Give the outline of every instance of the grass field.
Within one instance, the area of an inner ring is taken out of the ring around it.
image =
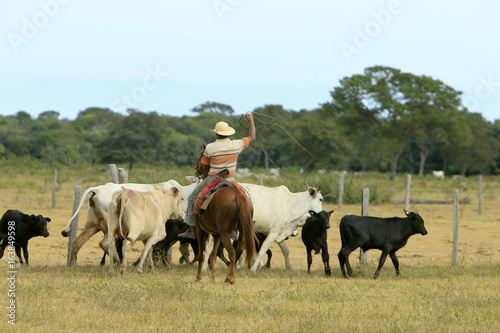
[[[337,255],[340,245],[338,223],[343,215],[360,213],[360,205],[346,205],[340,210],[332,203],[324,204],[324,210],[334,210],[328,237],[332,277],[324,277],[320,255],[314,256],[311,276],[307,273],[306,252],[299,236],[287,240],[293,271],[285,271],[283,257],[278,246],[273,244],[272,268],[254,273],[245,268],[238,270],[234,286],[223,283],[227,268],[219,262],[214,283],[206,274],[201,282],[195,282],[196,266],[177,265],[178,253],[174,245],[173,267],[161,267],[140,276],[130,267],[123,277],[107,275],[107,267],[98,267],[102,254],[97,244],[103,236],[96,235],[79,251],[77,268],[66,268],[67,239],[60,235],[72,212],[74,185],[82,185],[82,189],[107,182],[106,172],[60,172],[57,208],[51,208],[51,169],[23,173],[5,169],[0,183],[1,211],[11,208],[52,217],[53,222],[49,223],[50,238],[33,238],[29,245],[31,267],[16,267],[16,325],[12,327],[8,322],[9,288],[7,258],[3,257],[0,264],[5,278],[0,279],[0,301],[5,313],[0,316],[0,329],[12,331],[95,331],[128,332],[132,331],[247,332],[251,331],[332,332],[360,331],[365,332],[485,332],[500,331],[500,179],[493,177],[484,178],[483,213],[478,215],[476,179],[456,181],[448,178],[441,182],[430,178],[413,179],[413,197],[430,199],[451,200],[453,188],[460,188],[460,197],[472,197],[472,204],[460,204],[459,265],[451,265],[453,229],[453,205],[412,205],[411,210],[417,212],[425,219],[428,236],[414,235],[398,254],[402,276],[397,279],[390,259],[385,265],[378,280],[372,279],[380,253],[376,250],[368,251],[368,264],[358,264],[357,251],[350,256],[355,275],[349,281],[341,278]],[[402,216],[402,205],[386,204],[370,205],[370,216]],[[173,178],[181,180],[180,176],[150,171],[130,180],[137,182],[153,182]],[[405,176],[385,185],[393,188],[393,199],[403,198]],[[143,245],[137,244],[132,248],[130,262],[137,257]],[[80,215],[80,230],[87,216],[84,209]]]

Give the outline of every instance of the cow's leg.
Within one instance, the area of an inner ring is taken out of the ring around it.
[[[100,266],[104,266],[105,264],[105,259],[107,255],[104,251],[104,253],[100,263]]]
[[[22,246],[22,247],[24,258],[27,266],[28,264],[29,266],[29,258],[28,247],[28,243],[26,242],[27,243]]]
[[[219,247],[217,253],[217,257],[218,257],[228,266],[230,265],[230,261],[225,257],[224,253],[224,249],[223,247]]]
[[[251,268],[251,271],[255,272],[257,270],[258,266],[264,255],[270,247],[272,243],[277,239],[278,233],[274,232],[276,233],[272,233],[268,234],[266,238],[262,244],[261,248]],[[285,262],[287,258],[288,257],[285,257]]]
[[[153,270],[154,268],[154,264],[152,256],[153,248],[154,243],[150,248],[147,255],[147,259],[149,264],[150,270]]]
[[[342,247],[344,248],[341,248],[338,254],[339,259],[340,269],[342,273],[342,276],[346,278],[347,279],[351,276],[352,272],[351,265],[349,265],[349,254],[352,252],[346,247]],[[347,268],[347,272],[346,274],[346,270]]]
[[[182,241],[179,246],[179,250],[181,253],[181,257],[179,258],[179,262],[180,264],[184,263],[188,264],[190,263],[189,256],[189,243],[184,241]]]
[[[21,247],[16,245],[15,246],[15,250],[16,254],[18,257],[21,265],[24,265],[24,263],[21,256]]]
[[[269,248],[266,252],[267,256],[267,261],[265,265],[266,268],[270,268],[270,265],[272,256],[272,252]]]
[[[197,224],[196,229],[196,235],[198,242],[198,266],[197,281],[200,281],[202,277],[202,270],[204,262],[204,258],[205,238],[205,234]]]
[[[283,241],[277,244],[280,246],[280,247],[284,257],[285,261],[286,268],[287,270],[291,270],[292,269],[291,266],[289,259],[289,250],[287,244],[284,242],[286,241]],[[266,251],[267,254],[267,250],[269,250],[268,248]]]
[[[211,277],[212,281],[215,281],[215,263],[217,256],[218,250],[220,246],[221,241],[221,237],[219,236],[214,236],[216,235],[213,236],[214,240],[214,245],[211,253],[209,258],[210,268]]]
[[[142,274],[145,261],[149,257],[151,248],[158,239],[158,237],[153,236],[144,241],[143,240],[144,246],[144,247],[139,264],[138,263],[137,273]]]
[[[399,263],[398,259],[396,255],[395,251],[389,254],[390,256],[396,271],[396,275],[399,276],[400,276]]]
[[[387,251],[382,251],[382,252],[381,256],[379,260],[379,264],[377,269],[374,275],[374,279],[377,279],[379,275],[381,269],[384,264],[387,257],[388,253]]]
[[[3,238],[5,239],[2,239],[0,250],[0,260],[3,257],[5,249],[8,244],[7,238]]]
[[[121,262],[120,271],[121,275],[122,273],[123,275],[127,268],[127,255],[129,246],[132,244],[129,240],[124,240],[122,248],[122,257],[123,257]]]
[[[311,274],[310,267],[312,263],[313,259],[312,258],[312,253],[311,255],[312,249],[310,247],[306,247],[307,256],[308,272],[310,274]]]
[[[194,257],[192,261],[187,263],[192,264],[198,261],[198,243],[197,241],[195,242],[189,242],[193,251]],[[189,258],[189,249],[188,251],[188,260]]]
[[[225,281],[231,284],[234,284],[235,280],[235,271],[236,253],[231,241],[230,234],[228,233],[221,236],[223,244],[226,249],[227,250],[230,263],[229,268],[229,274]]]
[[[327,276],[330,276],[331,274],[331,270],[329,266],[329,256],[327,243],[325,242],[322,247],[322,258],[324,265],[324,271]]]
[[[71,254],[70,259],[68,266],[73,266],[76,262],[77,254],[82,246],[94,235],[98,232],[100,231],[100,229],[96,227],[91,227],[93,228],[84,228],[84,229],[73,241]]]
[[[110,261],[109,274],[113,274],[114,272],[114,266],[115,260],[114,256],[110,256]],[[113,229],[109,231],[108,236],[110,238],[115,237],[116,232]],[[109,249],[109,251],[115,251],[115,244],[114,242],[110,242]]]

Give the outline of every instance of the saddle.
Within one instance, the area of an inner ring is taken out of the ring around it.
[[[236,187],[241,191],[246,194],[246,192],[242,186],[235,181],[231,181],[223,179],[216,179],[205,187],[200,193],[197,197],[194,206],[194,211],[198,214],[200,214],[207,209],[216,192],[221,189],[227,187]]]

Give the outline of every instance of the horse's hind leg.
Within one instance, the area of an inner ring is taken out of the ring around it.
[[[220,245],[221,241],[221,240],[220,236],[213,235],[214,241],[214,246],[210,255],[209,262],[210,260],[210,266],[211,278],[214,282],[215,280],[215,263],[217,256],[218,249]]]
[[[225,281],[231,284],[234,284],[235,280],[235,267],[236,255],[235,250],[232,244],[231,239],[228,233],[221,235],[221,236],[223,244],[226,249],[227,250],[230,262],[229,269],[229,274]]]

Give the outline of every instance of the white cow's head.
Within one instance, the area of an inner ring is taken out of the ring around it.
[[[309,210],[313,210],[318,212],[322,210],[323,197],[321,193],[320,192],[321,184],[316,188],[308,186],[306,181],[307,190],[309,193],[309,199],[311,203],[311,209]]]

